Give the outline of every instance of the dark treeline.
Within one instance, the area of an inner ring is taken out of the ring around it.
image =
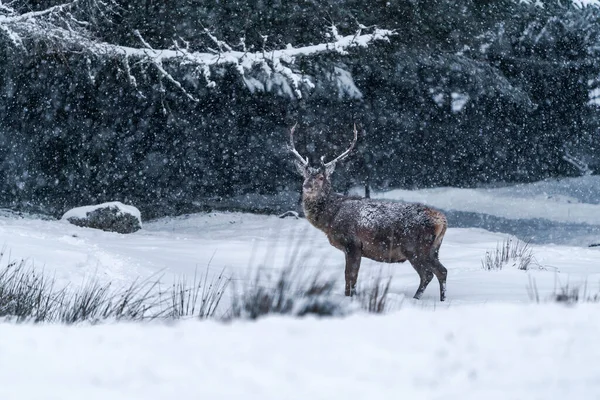
[[[274,194],[284,190],[299,191],[300,182],[285,148],[289,128],[298,121],[297,148],[316,161],[322,154],[330,158],[350,143],[354,121],[361,131],[357,153],[336,173],[338,190],[361,184],[368,178],[373,188],[475,185],[526,181],[580,174],[584,166],[594,171],[600,160],[594,157],[600,138],[598,112],[595,105],[595,88],[600,86],[600,13],[597,8],[565,6],[566,1],[543,1],[536,5],[500,0],[441,1],[424,0],[370,1],[345,0],[309,1],[140,0],[121,3],[109,19],[96,22],[93,33],[103,41],[141,48],[136,29],[153,48],[166,48],[187,42],[191,51],[207,51],[213,45],[203,29],[234,46],[243,38],[250,51],[325,43],[333,22],[342,35],[355,32],[359,24],[397,30],[390,42],[377,42],[343,55],[332,53],[299,59],[295,67],[314,79],[315,89],[303,89],[302,99],[289,97],[284,85],[275,80],[262,92],[226,65],[213,73],[214,87],[190,76],[188,66],[171,64],[168,69],[198,101],[192,101],[152,69],[131,65],[138,87],[132,85],[119,62],[77,52],[55,51],[50,44],[41,43],[26,51],[16,47],[0,32],[0,204],[58,215],[71,206],[117,200],[135,204],[149,217],[178,213],[244,194]],[[19,10],[44,9],[58,2],[22,2]]]

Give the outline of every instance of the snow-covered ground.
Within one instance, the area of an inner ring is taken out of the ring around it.
[[[384,317],[358,315],[342,319],[300,319],[268,318],[255,323],[242,322],[226,325],[210,322],[185,322],[170,326],[158,324],[120,324],[82,327],[2,325],[0,345],[0,399],[120,400],[187,399],[307,400],[356,399],[531,400],[600,399],[600,369],[597,365],[600,356],[598,306],[585,305],[570,308],[553,305],[502,305],[494,304],[451,308],[436,311],[408,308]]]
[[[439,303],[437,282],[434,278],[421,301],[412,300],[419,279],[408,263],[389,265],[363,260],[358,284],[367,285],[379,274],[393,277],[390,299],[394,311],[384,316],[356,315],[341,319],[305,319],[269,318],[255,322],[229,323],[186,321],[170,325],[118,323],[95,326],[43,326],[0,324],[0,399],[89,399],[256,398],[265,399],[300,398],[333,399],[337,398],[510,399],[561,399],[568,395],[586,398],[600,398],[600,369],[595,367],[600,353],[597,303],[569,307],[552,304],[532,304],[529,292],[534,285],[541,300],[547,300],[563,285],[586,287],[588,294],[600,293],[600,249],[581,246],[532,245],[535,261],[530,271],[521,271],[510,265],[499,271],[485,271],[480,264],[486,253],[508,236],[477,228],[449,228],[439,258],[448,269],[448,303]],[[339,278],[337,293],[342,297],[344,256],[329,245],[326,238],[303,219],[235,213],[205,213],[145,222],[143,229],[129,236],[82,228],[60,221],[16,217],[8,213],[0,213],[0,243],[7,249],[2,261],[25,258],[63,284],[75,285],[94,275],[100,280],[126,284],[140,277],[163,275],[163,282],[199,272],[221,273],[244,282],[258,269],[275,272],[293,263],[310,274],[316,271]],[[600,221],[597,178],[591,177],[565,181],[550,181],[499,189],[443,189],[382,193],[378,197],[417,200],[445,208],[490,213],[508,218],[545,218],[560,223]]]
[[[143,230],[130,235],[123,235],[76,227],[63,221],[46,221],[0,217],[0,240],[10,254],[1,261],[25,258],[55,277],[59,285],[79,283],[93,276],[101,280],[126,284],[139,277],[144,278],[161,275],[167,284],[180,275],[192,276],[196,270],[204,272],[207,267],[214,276],[225,269],[225,274],[237,280],[249,279],[258,268],[264,271],[279,270],[293,263],[305,270],[309,275],[317,271],[340,278],[340,293],[343,281],[344,255],[330,246],[324,235],[309,225],[307,220],[237,213],[207,213],[164,219],[145,223]],[[600,291],[600,248],[590,248],[559,246],[533,246],[535,264],[528,273],[508,267],[501,271],[491,272],[482,269],[481,262],[487,251],[495,249],[498,243],[508,237],[504,234],[488,232],[480,229],[449,228],[440,252],[441,262],[449,269],[448,286],[448,304],[463,304],[499,301],[516,302],[529,302],[527,289],[531,280],[535,281],[541,297],[549,297],[559,284],[580,284],[587,282],[588,288]],[[385,264],[363,259],[359,283],[366,283],[381,273],[384,277],[392,276],[392,296],[398,300],[413,296],[419,278],[409,264]],[[432,305],[438,301],[437,284],[434,280],[419,303]],[[297,261],[291,261],[297,251]]]

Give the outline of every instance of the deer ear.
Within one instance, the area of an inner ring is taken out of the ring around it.
[[[326,166],[325,169],[326,175],[329,176],[334,172],[336,164],[334,163],[331,164]]]
[[[295,161],[294,163],[299,173],[305,178],[307,177],[307,168],[299,162]]]

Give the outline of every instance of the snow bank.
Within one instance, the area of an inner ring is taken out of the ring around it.
[[[0,345],[0,398],[14,400],[37,399],[141,399],[294,399],[442,399],[446,400],[485,399],[591,399],[600,397],[600,369],[596,367],[600,354],[600,319],[591,317],[599,312],[598,305],[586,305],[570,308],[554,305],[482,305],[429,311],[409,308],[384,317],[359,315],[343,319],[298,319],[271,318],[253,323],[223,324],[189,321],[170,326],[127,324],[67,327],[1,324],[2,338]]]

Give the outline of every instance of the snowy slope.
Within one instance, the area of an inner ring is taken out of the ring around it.
[[[600,320],[596,317],[599,307],[586,305],[570,308],[554,305],[496,305],[451,308],[435,311],[408,309],[383,317],[359,315],[343,319],[300,319],[270,318],[254,323],[239,322],[228,325],[209,322],[187,322],[168,325],[119,324],[83,327],[3,325],[0,348],[0,398],[29,400],[48,399],[74,400],[235,399],[260,400],[303,399],[319,400],[350,399],[529,400],[600,399],[600,349],[597,339],[600,334]]]

